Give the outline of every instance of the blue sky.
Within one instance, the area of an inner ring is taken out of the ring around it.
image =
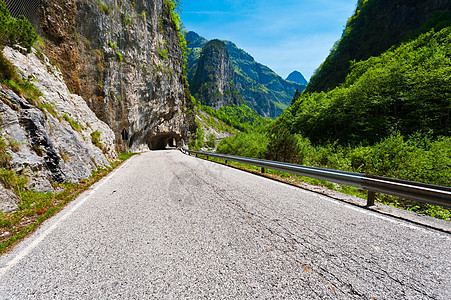
[[[333,45],[341,36],[347,20],[355,10],[357,0],[221,0],[182,0],[182,9],[181,18],[187,30],[191,30],[208,39],[215,39],[230,40],[253,56],[255,60],[269,67],[285,79],[293,70],[301,71],[308,81],[315,69],[324,61]]]

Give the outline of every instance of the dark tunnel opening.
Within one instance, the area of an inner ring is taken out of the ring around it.
[[[148,140],[148,146],[150,150],[163,150],[177,147],[181,138],[181,136],[175,133],[160,133],[150,137]]]

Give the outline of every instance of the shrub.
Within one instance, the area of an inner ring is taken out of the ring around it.
[[[190,146],[192,148],[197,151],[204,147],[204,136],[205,138],[204,132],[201,126],[198,126],[197,129],[195,138],[191,141]]]
[[[96,146],[100,148],[102,148],[102,143],[101,145],[100,138],[101,134],[100,131],[96,130],[91,133],[91,142]]]
[[[268,137],[268,143],[267,148],[265,152],[265,157],[266,159],[284,162],[297,163],[299,162],[299,155],[300,150],[296,139],[294,135],[289,132],[287,128],[283,126],[280,122],[275,122],[267,133]]]
[[[215,148],[216,146],[216,136],[213,134],[208,134],[207,137],[206,145],[210,148]]]
[[[69,122],[70,126],[76,131],[81,133],[82,129],[83,129],[82,125],[68,115],[67,114],[63,114],[63,118],[68,122]]]
[[[263,133],[239,133],[235,135],[235,136],[223,139],[219,144],[217,148],[217,152],[220,153],[240,156],[249,157],[259,158],[263,158],[267,147],[268,141],[268,137]]]
[[[31,53],[31,49],[33,45],[36,41],[38,37],[29,21],[23,16],[16,19],[12,17],[6,7],[6,4],[2,1],[0,1],[0,46],[2,47],[8,45],[24,52]]]

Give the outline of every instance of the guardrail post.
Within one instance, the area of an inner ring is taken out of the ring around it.
[[[261,173],[265,173],[265,168],[263,167],[261,167]]]
[[[375,204],[375,197],[376,193],[372,191],[368,191],[367,201],[367,205],[366,205],[367,207],[374,206]]]
[[[226,166],[228,163],[228,161],[226,159],[225,162]]]

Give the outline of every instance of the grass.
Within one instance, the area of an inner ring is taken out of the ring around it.
[[[111,8],[110,8],[98,0],[96,0],[96,2],[99,6],[99,7],[104,14],[108,16],[111,14]]]
[[[22,96],[27,99],[32,103],[37,106],[41,106],[42,104],[41,100],[39,98],[43,95],[41,91],[30,82],[33,81],[29,78],[27,79],[23,79],[19,77],[18,77],[13,80],[5,80],[3,83],[10,88],[19,95]]]
[[[73,129],[80,133],[81,133],[83,129],[82,125],[72,118],[67,114],[63,114],[63,118],[70,124]]]
[[[103,150],[103,146],[101,142],[100,141],[101,132],[97,130],[91,133],[91,141],[94,145],[102,150]]]
[[[265,169],[265,173],[261,173],[261,168],[250,165],[228,161],[227,165],[232,167],[250,172],[298,186],[302,183],[306,183],[318,186],[320,186],[349,195],[358,197],[367,200],[367,191],[351,186],[332,184],[334,183],[307,177],[299,176],[283,172],[267,169]],[[440,206],[428,204],[424,204],[420,206],[417,202],[385,194],[376,194],[376,202],[386,205],[414,212],[447,221],[451,221],[451,211]],[[223,159],[212,158],[208,158],[205,156],[200,155],[197,157],[223,164],[225,164]]]
[[[161,57],[167,60],[168,58],[168,51],[169,51],[165,46],[162,50],[158,45],[158,50],[157,48],[158,53],[160,56]]]
[[[94,184],[107,175],[126,160],[136,153],[132,153],[127,155],[120,155],[118,160],[112,163],[109,168],[101,169],[94,171],[88,179],[81,180],[78,184],[71,183],[59,184],[54,185],[58,189],[63,189],[63,191],[58,193],[42,193],[16,188],[19,186],[23,186],[25,178],[11,173],[15,173],[2,168],[2,179],[3,177],[3,172],[8,173],[7,179],[10,187],[16,186],[15,193],[22,199],[18,206],[18,210],[10,213],[0,213],[0,255],[3,254],[28,235],[33,232],[46,220],[53,216],[64,208],[69,203]],[[9,182],[13,180],[22,180],[22,182]]]
[[[56,110],[56,109],[55,105],[49,104],[50,103],[45,103],[41,105],[40,109],[43,111],[44,111],[44,109],[49,113],[55,118],[59,120],[61,120],[61,119]]]

